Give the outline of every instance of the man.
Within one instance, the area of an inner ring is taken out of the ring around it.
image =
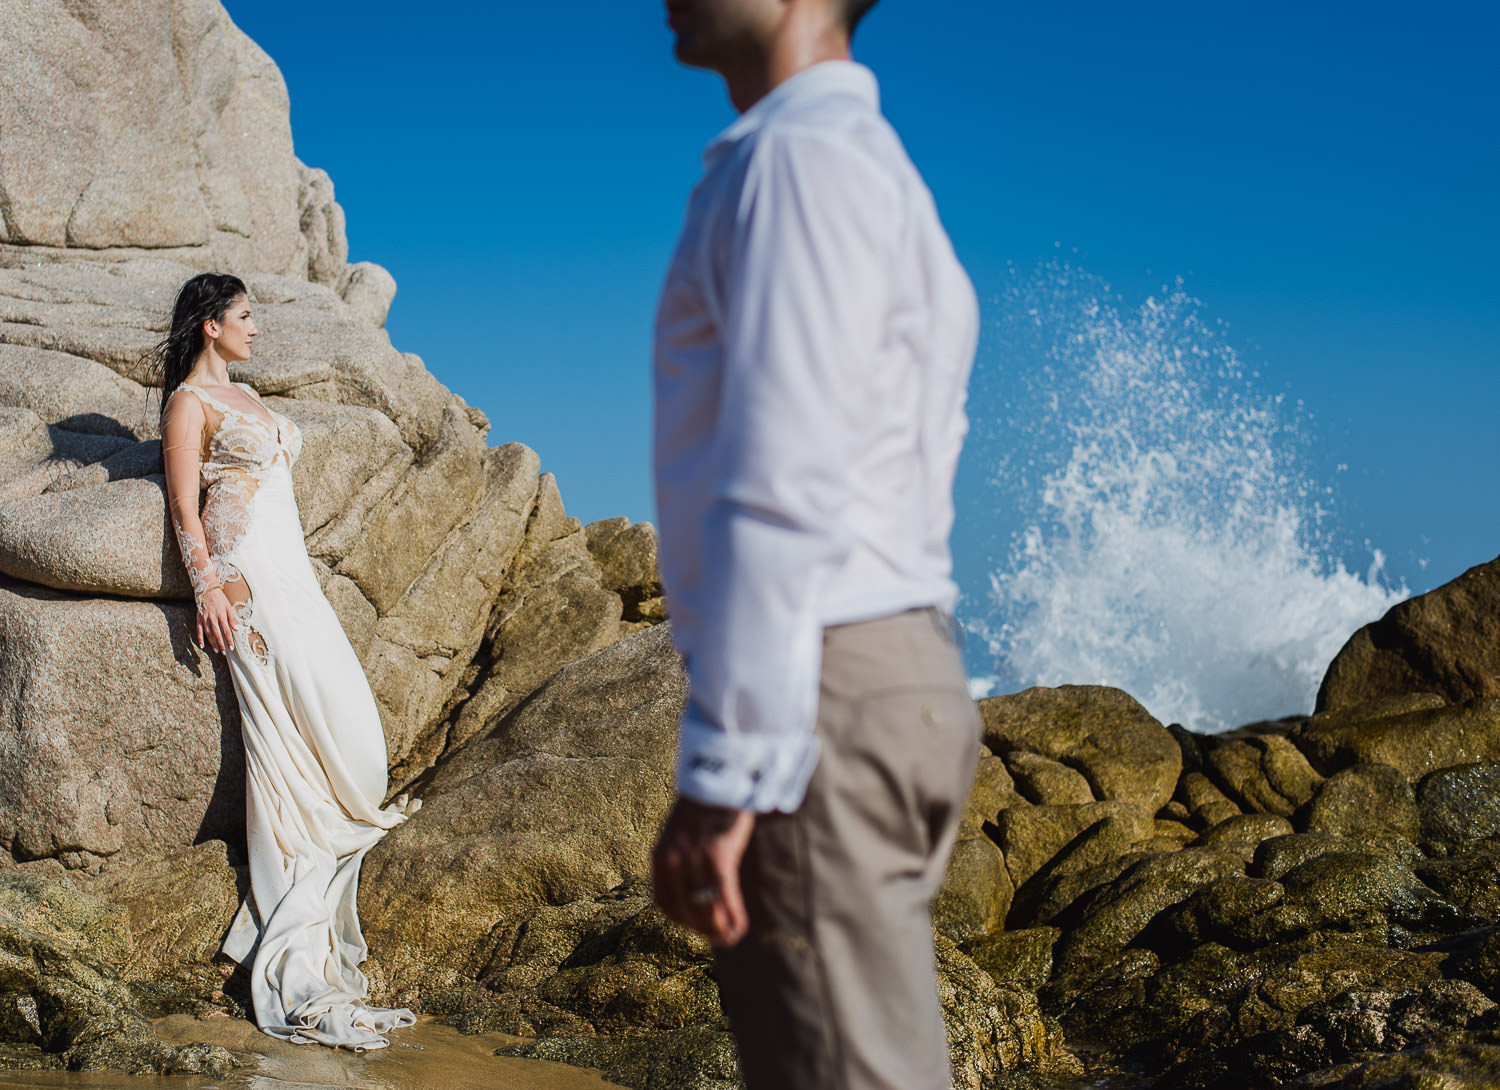
[[[929,916],[976,764],[978,729],[949,613],[956,599],[947,541],[953,520],[952,481],[966,426],[962,403],[976,340],[977,304],[922,181],[881,112],[873,73],[849,60],[850,34],[875,0],[666,0],[680,61],[721,73],[741,117],[709,145],[660,303],[657,328],[655,458],[664,581],[692,692],[682,724],[675,805],[654,857],[657,900],[667,915],[711,939],[722,997],[751,1090],[946,1090],[950,1083],[946,1038],[937,997]]]

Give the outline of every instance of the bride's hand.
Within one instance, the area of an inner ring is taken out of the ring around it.
[[[234,631],[238,628],[238,621],[227,597],[221,588],[215,587],[204,594],[198,603],[197,618],[197,642],[200,648],[204,646],[205,635],[210,648],[224,654],[232,644]]]

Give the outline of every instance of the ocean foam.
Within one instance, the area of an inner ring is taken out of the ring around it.
[[[1310,710],[1325,667],[1352,632],[1408,595],[1383,583],[1378,549],[1363,576],[1351,572],[1335,557],[1328,529],[1331,488],[1314,485],[1304,467],[1309,421],[1299,408],[1265,394],[1180,284],[1130,310],[1098,279],[1062,263],[1050,263],[1028,278],[1015,273],[1002,312],[1000,364],[977,371],[971,409],[982,454],[989,455],[998,506],[1017,520],[1005,564],[992,574],[989,600],[966,623],[986,641],[995,661],[994,689],[1082,682],[1119,686],[1138,698],[1159,718],[1207,731]]]

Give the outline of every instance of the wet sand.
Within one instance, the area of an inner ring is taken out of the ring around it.
[[[243,1065],[221,1079],[202,1076],[140,1077],[110,1072],[0,1071],[0,1090],[15,1088],[87,1088],[91,1090],[321,1090],[330,1086],[365,1090],[603,1090],[618,1085],[606,1082],[596,1073],[560,1064],[489,1055],[494,1048],[521,1040],[498,1032],[466,1036],[424,1017],[413,1027],[392,1032],[390,1048],[359,1054],[313,1045],[293,1045],[265,1036],[247,1021],[225,1017],[202,1020],[180,1014],[155,1023],[163,1039],[177,1045],[200,1041],[221,1045],[230,1050]]]

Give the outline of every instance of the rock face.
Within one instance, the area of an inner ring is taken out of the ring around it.
[[[214,268],[287,274],[351,291],[363,311],[381,325],[390,294],[380,276],[348,269],[343,216],[326,173],[304,167],[293,154],[286,85],[272,60],[235,26],[216,0],[33,0],[0,8],[0,50],[8,59],[0,73],[0,145],[7,149],[0,171],[0,248],[36,260],[88,249],[110,257],[151,252],[200,269]]]

